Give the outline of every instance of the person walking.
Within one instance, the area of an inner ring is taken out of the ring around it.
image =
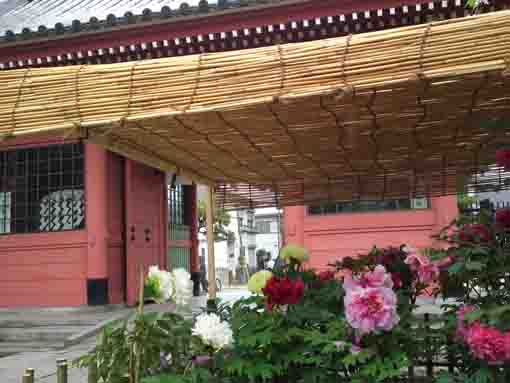
[[[200,258],[200,283],[202,287],[203,291],[207,293],[208,289],[208,285],[207,274],[205,258],[206,257],[202,256]]]

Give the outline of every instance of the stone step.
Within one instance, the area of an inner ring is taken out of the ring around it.
[[[68,338],[74,334],[79,333],[88,328],[87,326],[49,326],[45,327],[39,327],[23,328],[8,327],[0,328],[0,342],[63,342]]]
[[[4,318],[0,319],[0,331],[4,328],[21,328],[19,329],[37,327],[35,328],[44,327],[63,327],[72,326],[76,327],[89,326],[93,326],[102,321],[103,317],[90,317],[54,318],[45,317],[39,318],[26,318],[22,319],[8,318]],[[106,315],[104,319],[109,318]]]

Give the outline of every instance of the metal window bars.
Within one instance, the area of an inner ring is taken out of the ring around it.
[[[0,234],[31,233],[82,229],[85,225],[84,147],[80,142],[67,144],[10,150],[0,152]]]

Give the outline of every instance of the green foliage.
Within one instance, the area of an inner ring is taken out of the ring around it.
[[[458,207],[461,212],[464,211],[469,208],[479,200],[476,196],[471,196],[467,194],[463,193],[459,193],[457,196],[457,201]]]
[[[215,215],[213,224],[214,238],[216,242],[230,240],[233,234],[232,232],[228,230],[228,226],[231,220],[230,214],[224,209],[215,209]],[[203,201],[198,201],[198,232],[205,235],[207,233],[206,214],[206,203]]]
[[[129,374],[129,366],[135,361],[132,354],[134,345],[139,357],[139,376],[142,378],[163,370],[180,374],[189,366],[193,353],[193,341],[191,335],[191,323],[179,316],[171,313],[149,313],[147,314],[138,314],[133,322],[124,321],[113,324],[104,329],[98,340],[97,344],[92,352],[75,361],[75,365],[79,367],[88,367],[93,364],[97,365],[99,382],[110,383],[124,382],[123,377]],[[166,365],[167,358],[172,361]]]

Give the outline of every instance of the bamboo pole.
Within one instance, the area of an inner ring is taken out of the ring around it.
[[[28,383],[34,383],[35,377],[35,370],[32,368],[27,368],[25,372],[26,375],[29,375],[29,379]]]
[[[89,366],[88,371],[88,378],[87,382],[90,383],[98,383],[98,375],[97,362],[95,361]]]
[[[67,360],[65,359],[61,359],[57,360],[57,383],[67,383],[68,381],[68,367]]]
[[[207,232],[208,254],[208,297],[210,301],[215,300],[216,298],[216,284],[215,265],[214,242],[214,220],[213,209],[214,203],[213,186],[208,185],[207,192],[206,215]]]

